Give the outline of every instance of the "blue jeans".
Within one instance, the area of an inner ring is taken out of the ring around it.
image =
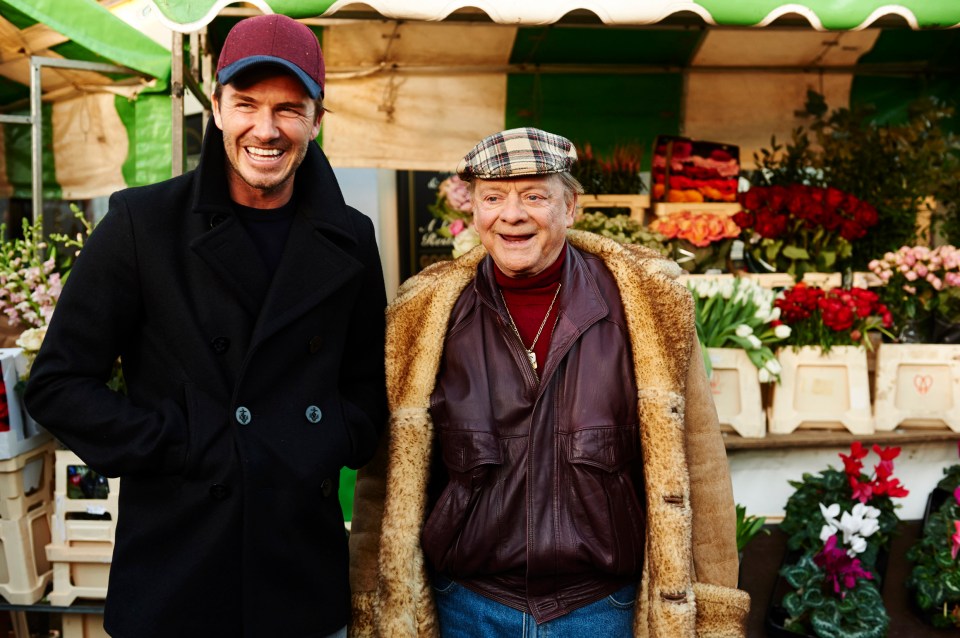
[[[530,614],[519,611],[476,593],[445,577],[437,576],[434,580],[434,590],[442,638],[631,638],[637,585],[632,584],[602,599],[553,620],[538,625]]]

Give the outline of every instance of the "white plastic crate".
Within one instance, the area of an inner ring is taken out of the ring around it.
[[[0,460],[0,520],[11,520],[23,517],[31,510],[43,503],[53,503],[53,474],[55,442],[49,441],[40,447],[30,450],[10,459]]]
[[[71,467],[86,469],[84,462],[74,453],[68,450],[56,450],[55,483],[52,534],[53,544],[68,547],[76,543],[97,542],[107,542],[112,544],[115,538],[120,482],[118,478],[110,478],[106,480],[109,491],[105,498],[70,498],[69,471]]]
[[[0,431],[0,459],[10,459],[52,440],[52,436],[36,423],[27,413],[20,394],[17,390],[17,385],[21,377],[26,374],[27,361],[21,348],[0,348],[0,365],[8,409],[9,430]]]
[[[53,587],[48,597],[51,604],[57,606],[70,606],[77,598],[104,600],[106,596],[113,548],[111,543],[103,542],[78,542],[71,546],[63,546],[49,543],[46,548],[46,555],[53,567]]]
[[[99,614],[62,614],[62,638],[109,638],[103,627],[103,615]]]
[[[46,555],[45,548],[50,540],[50,502],[46,502],[19,518],[10,520],[0,520],[0,595],[10,603],[19,604],[33,604],[42,598],[51,579],[52,567]]]

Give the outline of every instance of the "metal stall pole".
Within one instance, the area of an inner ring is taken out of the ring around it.
[[[31,116],[17,123],[30,123],[32,127],[32,217],[34,224],[42,213],[42,190],[43,186],[42,169],[42,88],[41,67],[64,68],[68,69],[106,73],[116,73],[142,75],[128,68],[116,65],[39,56],[32,56],[30,60],[31,69],[30,106]]]

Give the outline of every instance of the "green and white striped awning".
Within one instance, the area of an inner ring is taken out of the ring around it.
[[[30,114],[31,57],[120,65],[130,70],[122,74],[54,67],[41,67],[43,139],[43,172],[44,198],[82,199],[103,195],[128,185],[149,183],[170,175],[170,103],[167,95],[171,53],[116,17],[94,0],[0,0],[0,114],[26,116]],[[0,197],[31,197],[31,125],[4,123],[0,129]]]
[[[960,2],[953,0],[890,4],[875,0],[822,1],[788,4],[755,0],[732,2],[644,0],[472,0],[369,1],[364,4],[310,0],[253,0],[242,7],[224,0],[151,0],[164,22],[177,29],[207,28],[215,52],[230,26],[243,15],[275,10],[303,19],[320,30],[329,78],[322,143],[335,165],[449,171],[478,138],[509,126],[534,125],[560,133],[604,153],[618,144],[637,143],[649,149],[658,133],[737,144],[748,167],[756,149],[769,146],[772,135],[783,141],[805,119],[798,116],[810,88],[824,95],[830,107],[875,103],[880,118],[897,119],[912,99],[925,94],[960,100],[960,29],[933,28],[960,24]]]
[[[354,0],[247,0],[246,4],[252,5],[264,12],[282,13],[298,18],[366,15],[365,6],[380,16],[393,20],[433,21],[479,18],[510,25],[543,25],[557,23],[570,16],[592,15],[604,24],[643,25],[659,23],[679,14],[693,14],[709,25],[742,26],[766,26],[786,16],[799,16],[816,29],[855,30],[867,28],[883,18],[897,17],[913,28],[952,27],[960,25],[960,4],[954,0],[911,0],[907,2],[886,2],[882,0],[808,0],[790,3],[777,0],[700,0],[695,2],[680,0],[528,0],[520,3],[514,0],[368,0],[360,4]],[[187,32],[196,30],[210,22],[227,6],[237,4],[236,0],[153,0],[169,25]]]

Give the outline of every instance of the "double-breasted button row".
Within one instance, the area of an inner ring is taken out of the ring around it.
[[[253,420],[252,412],[246,406],[239,406],[235,411],[235,418],[238,423],[242,425],[249,425]],[[314,424],[319,423],[322,419],[322,412],[316,405],[309,405],[304,413],[307,421]]]
[[[229,348],[231,343],[229,338],[224,336],[219,336],[212,339],[210,343],[211,347],[216,354],[222,354],[226,353]]]
[[[333,483],[331,479],[327,478],[322,481],[321,486],[321,491],[324,498],[328,498],[332,495],[333,491]]]

